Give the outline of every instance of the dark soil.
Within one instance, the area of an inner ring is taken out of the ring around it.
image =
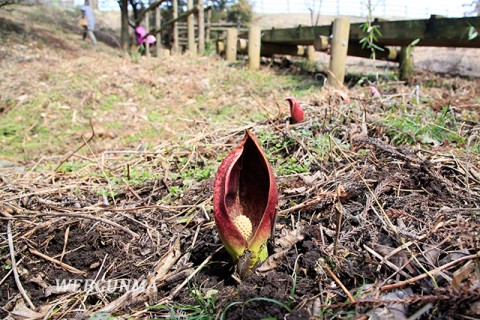
[[[404,279],[403,275],[416,276],[423,273],[419,264],[413,261],[404,249],[388,259],[401,270],[400,274],[378,261],[367,248],[385,256],[404,242],[412,241],[415,245],[409,248],[426,269],[431,269],[465,256],[478,254],[480,225],[470,208],[480,201],[478,191],[462,189],[458,183],[456,169],[450,166],[431,162],[405,147],[397,148],[373,136],[356,140],[356,148],[369,148],[370,154],[356,157],[353,167],[333,180],[326,177],[307,185],[301,176],[279,178],[281,196],[297,203],[309,203],[302,208],[292,211],[286,202],[280,206],[276,228],[275,243],[271,243],[270,252],[282,251],[277,242],[296,229],[302,238],[289,247],[271,271],[252,273],[240,283],[232,278],[233,269],[228,254],[223,250],[209,213],[208,219],[196,204],[209,201],[212,190],[212,179],[194,185],[181,200],[182,206],[191,208],[189,223],[183,224],[173,218],[179,209],[147,205],[151,199],[153,182],[138,188],[141,200],[127,193],[117,196],[118,206],[99,205],[99,195],[70,193],[25,197],[13,202],[3,202],[4,208],[16,215],[29,212],[32,218],[15,221],[13,229],[17,259],[24,258],[20,268],[24,286],[35,305],[47,305],[59,298],[55,295],[45,297],[44,290],[64,279],[117,279],[121,278],[144,279],[152,271],[155,264],[169,248],[174,238],[180,236],[183,255],[172,271],[198,267],[211,255],[211,260],[173,299],[172,304],[193,305],[199,302],[191,290],[207,291],[213,289],[218,291],[214,312],[223,312],[226,319],[252,319],[273,318],[304,319],[325,309],[323,316],[328,318],[345,313],[356,317],[380,310],[389,313],[393,312],[385,301],[387,296],[378,288]],[[398,299],[405,309],[405,314],[412,314],[428,301],[436,307],[430,311],[430,318],[455,318],[458,313],[467,314],[480,293],[472,274],[456,287],[451,287],[445,276],[435,276],[436,284],[428,277],[415,281],[403,288],[391,291],[395,293],[407,291]],[[96,221],[61,216],[62,212],[81,212],[90,212],[121,224],[141,236],[138,240],[112,226]],[[58,260],[64,251],[63,262],[85,273],[78,276],[31,253],[31,248]],[[339,280],[353,295],[363,297],[364,302],[349,303],[346,294],[324,269],[323,264],[328,264]],[[2,286],[1,304],[5,305],[17,292],[11,276]],[[344,168],[349,164],[326,161],[318,169],[327,176]],[[86,301],[91,305],[114,299],[119,292],[103,295],[90,295]],[[161,287],[157,297],[166,297],[184,278],[180,278]],[[309,188],[309,194],[303,193],[294,196],[284,193],[286,189],[303,187]],[[342,208],[342,223],[336,249],[335,244],[338,208]],[[1,188],[11,196],[19,195],[20,190],[4,182]],[[44,214],[55,212],[58,216],[47,218],[35,218],[35,213]],[[385,220],[387,216],[396,228],[396,234]],[[75,311],[66,311],[65,317],[74,317]],[[163,186],[157,193],[166,192]],[[2,277],[9,271],[3,268]]]

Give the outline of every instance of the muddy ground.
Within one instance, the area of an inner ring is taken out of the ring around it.
[[[62,186],[77,183],[65,177],[29,177],[27,185],[15,174],[2,176],[2,205],[5,215],[13,215],[16,256],[23,261],[19,268],[25,288],[36,306],[54,307],[54,317],[83,318],[92,310],[118,298],[119,293],[77,292],[46,295],[60,279],[145,279],[169,249],[177,250],[178,259],[158,285],[157,299],[169,297],[168,305],[208,305],[212,316],[223,310],[226,319],[259,319],[270,317],[291,319],[369,316],[383,319],[386,315],[399,319],[427,306],[428,318],[456,319],[460,315],[473,315],[477,310],[479,293],[477,271],[473,266],[478,259],[479,225],[476,204],[479,200],[478,185],[468,189],[462,186],[464,177],[476,179],[471,173],[459,176],[458,172],[468,160],[455,158],[431,159],[429,154],[416,153],[406,148],[394,148],[375,136],[358,139],[356,146],[361,150],[369,150],[368,156],[340,155],[313,168],[309,174],[278,179],[281,194],[275,238],[270,250],[277,253],[274,259],[238,284],[232,277],[232,265],[220,242],[211,217],[212,179],[207,180],[193,187],[176,206],[154,205],[168,191],[157,181],[146,181],[145,185],[116,196],[117,205],[104,205],[98,196],[84,191],[60,190]],[[13,277],[9,277],[2,285],[2,304],[18,299]],[[144,309],[144,300],[125,302],[110,311],[122,314]],[[72,271],[39,257],[38,251],[76,269]],[[141,311],[144,316],[166,315],[166,310],[153,308]],[[116,227],[97,221],[94,217],[116,222],[131,232],[123,232]],[[418,279],[425,272],[421,269],[435,270],[450,265],[440,272]],[[172,295],[187,275],[194,275],[188,284]],[[340,281],[336,283],[325,270],[327,265]],[[349,301],[340,283],[358,300]],[[336,230],[340,211],[342,220],[337,242]],[[208,292],[216,292],[215,298],[204,299]],[[309,130],[306,124],[298,126],[296,130]],[[186,222],[178,221],[188,211]],[[471,270],[458,275],[458,270]],[[14,177],[16,184],[7,183]],[[400,249],[407,243],[409,250]],[[54,179],[51,184],[44,179]]]

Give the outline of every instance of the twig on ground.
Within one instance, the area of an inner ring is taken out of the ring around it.
[[[337,213],[337,219],[336,232],[334,242],[334,255],[336,256],[337,254],[338,244],[340,236],[342,219],[343,212],[344,210],[342,205],[339,199],[337,199],[337,201],[335,204],[334,208],[336,209]]]
[[[57,172],[60,167],[77,152],[86,145],[94,138],[95,134],[91,118],[90,120],[91,136],[86,140],[76,149],[72,152],[64,159],[62,160],[54,170],[54,172]]]
[[[7,273],[0,281],[0,286],[4,283],[7,278],[13,273],[13,269],[10,269]],[[20,265],[23,260],[23,256],[17,263],[17,266]]]
[[[51,257],[44,254],[32,248],[29,248],[29,251],[33,254],[38,256],[46,260],[58,265],[64,269],[66,271],[71,272],[69,273],[80,274],[84,275],[87,273],[78,269]]]
[[[194,272],[193,272],[178,286],[172,291],[168,297],[170,300],[174,298],[178,293],[199,271],[203,269],[208,262],[212,259],[214,255],[220,251],[223,247],[224,246],[221,246],[211,254],[196,268]]]
[[[322,266],[332,278],[340,287],[344,292],[347,296],[351,302],[355,302],[356,300],[351,294],[348,290],[343,284],[340,280],[333,272],[327,264],[322,259],[320,260],[319,260]]]
[[[143,200],[138,194],[130,185],[124,178],[123,180],[124,182],[126,187],[137,199],[137,200],[141,201]]]
[[[113,226],[129,234],[135,238],[141,237],[136,233],[125,227],[124,227],[117,223],[107,219],[91,215],[79,213],[66,212],[56,213],[51,212],[49,213],[36,213],[34,217],[54,216],[59,217],[67,217],[80,218],[94,220],[102,222]],[[0,218],[0,219],[17,220],[22,219],[31,220],[34,216],[24,215],[16,215],[9,218]]]
[[[18,272],[16,260],[15,256],[15,252],[11,228],[11,223],[9,220],[7,223],[7,235],[9,248],[10,252],[11,264],[13,272],[16,285],[19,291],[23,298],[30,307],[34,311],[35,307],[32,302],[28,296],[21,283],[20,278]]]
[[[63,186],[61,187],[51,188],[40,190],[33,192],[22,194],[17,195],[8,199],[0,200],[0,203],[6,203],[15,200],[20,199],[25,197],[29,197],[34,195],[47,194],[60,191],[72,189],[76,188],[79,186],[77,184],[73,184],[71,185]]]
[[[436,274],[441,272],[441,271],[449,268],[463,261],[469,260],[477,258],[480,258],[480,252],[476,253],[478,254],[469,255],[450,262],[418,276],[411,278],[407,280],[398,282],[390,285],[386,285],[381,287],[380,290],[383,291],[394,289],[401,287],[408,284],[413,283],[426,277],[430,276],[430,277]]]
[[[381,263],[387,264],[386,265],[402,275],[403,276],[407,278],[411,278],[411,276],[409,275],[387,259],[386,257],[383,257],[372,249],[365,245],[362,246],[370,253],[379,259]]]
[[[62,261],[66,251],[66,247],[68,242],[70,227],[70,225],[68,225],[66,230],[65,231],[64,238],[64,242],[62,252],[60,256],[59,261]]]

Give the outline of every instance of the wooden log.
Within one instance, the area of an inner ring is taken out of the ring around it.
[[[236,28],[229,28],[227,32],[227,39],[226,58],[227,62],[231,63],[232,62],[236,61],[237,53],[237,39],[238,33]]]
[[[261,51],[260,55],[264,57],[271,57],[276,54],[281,55],[302,56],[306,56],[307,52],[304,46],[289,45],[273,44],[269,43],[265,43],[261,45]],[[237,52],[243,54],[248,54],[248,43],[249,43],[247,39],[238,39],[237,44]]]
[[[328,76],[328,83],[332,86],[338,88],[342,87],[343,85],[345,73],[345,61],[347,56],[350,25],[348,18],[336,18],[333,23],[333,31],[331,47],[331,53],[329,69]]]
[[[370,58],[372,53],[370,49],[366,48],[362,48],[358,42],[350,41],[348,48],[348,55],[351,56]],[[382,47],[383,51],[375,50],[375,59],[379,60],[398,61],[398,52],[396,48],[390,47]]]
[[[316,57],[316,52],[313,45],[310,45],[306,47],[306,52],[305,52],[307,60],[311,62],[316,62],[317,58]]]
[[[212,26],[211,29],[211,31],[222,32],[227,31],[229,27],[216,27]],[[237,28],[236,26],[232,26],[238,29],[237,30],[241,33],[245,33],[248,32],[249,29],[247,28]]]
[[[162,42],[161,36],[161,32],[158,32],[156,35],[156,56],[159,57],[161,56]],[[157,30],[161,28],[161,14],[160,7],[156,7],[155,10],[155,17],[156,15],[155,22],[155,27]]]
[[[179,40],[178,23],[176,19],[178,19],[178,2],[177,0],[173,0],[173,26],[173,52],[174,54],[179,53]]]
[[[321,35],[327,36],[330,35],[330,31],[331,27],[329,24],[325,26],[317,26],[313,27],[299,26],[295,28],[263,30],[262,33],[262,43],[266,42],[273,43],[279,43],[299,45],[312,45],[317,37]]]
[[[399,78],[400,80],[409,82],[412,78],[414,69],[413,48],[412,46],[403,46],[405,47],[401,47],[399,58],[400,63],[399,70]]]
[[[238,52],[243,53],[248,53],[248,40],[246,39],[240,38],[239,40],[238,38],[237,44]]]
[[[267,57],[271,57],[275,54],[282,55],[300,56],[304,56],[306,55],[306,51],[304,46],[290,45],[267,44],[262,44],[261,49],[261,56]]]
[[[161,56],[164,57],[170,57],[171,55],[171,53],[169,49],[163,49],[162,47],[161,52]]]
[[[222,40],[220,40],[216,42],[216,50],[217,54],[221,55],[225,53],[225,42]]]
[[[467,36],[467,28],[470,26],[480,30],[480,17],[448,18],[440,18],[434,16],[429,19],[394,21],[378,21],[378,25],[382,35],[378,37],[377,45],[382,46],[406,46],[416,39],[421,39],[416,46],[460,47],[480,48],[480,36],[469,40]],[[266,30],[262,31],[262,42],[304,45],[309,45],[314,43],[318,36],[330,36],[330,26],[318,26],[312,27],[300,26],[296,28],[278,29]],[[359,41],[367,35],[361,28],[361,23],[356,23],[351,25],[350,32],[350,41]]]
[[[146,57],[150,57],[150,44],[148,40],[148,35],[145,39],[145,51]],[[145,26],[146,30],[149,30],[150,28],[150,15],[148,10],[145,14]]]
[[[194,55],[196,54],[195,33],[195,18],[193,14],[189,14],[187,18],[188,38],[188,50],[190,54]],[[193,4],[193,0],[188,0],[187,3],[187,10],[191,10],[194,8]]]
[[[198,19],[198,51],[200,55],[203,55],[205,50],[205,24],[204,11],[204,7],[203,0],[198,0],[197,6],[198,8],[197,21]]]
[[[354,56],[367,58],[371,58],[371,50],[367,48],[362,48],[356,40],[350,40],[349,42],[347,54],[349,56]],[[376,50],[376,59],[383,60],[394,61],[398,61],[398,52],[396,48],[390,47],[383,47],[383,51]],[[314,45],[315,50],[324,52],[329,49],[329,41],[328,37],[324,36],[320,36],[315,40]]]
[[[249,69],[252,70],[258,70],[260,66],[261,39],[261,30],[258,25],[254,25],[249,28],[248,39],[249,43],[248,47],[248,51]]]
[[[313,45],[315,50],[318,51],[327,51],[329,47],[329,37],[320,35],[314,41]]]

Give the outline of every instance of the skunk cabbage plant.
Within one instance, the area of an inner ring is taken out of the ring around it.
[[[244,138],[237,147],[232,150],[222,162],[215,177],[213,194],[215,221],[220,237],[227,251],[237,265],[237,273],[242,279],[251,270],[260,265],[268,256],[267,241],[271,234],[274,225],[276,208],[278,201],[278,194],[276,182],[270,165],[258,141],[251,132],[247,130]]]
[[[290,118],[290,123],[294,124],[303,122],[304,120],[304,112],[295,98],[291,97],[287,97],[285,100],[289,101],[291,117]]]

